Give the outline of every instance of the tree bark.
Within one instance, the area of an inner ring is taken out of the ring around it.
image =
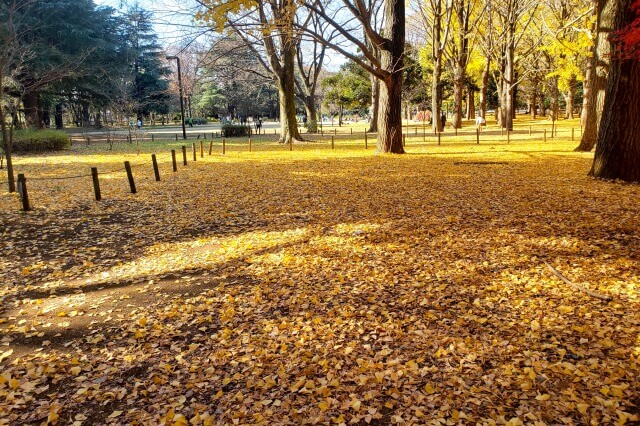
[[[624,60],[614,54],[611,59],[606,88],[606,95],[601,120],[593,165],[589,174],[594,177],[608,179],[619,179],[631,182],[640,182],[640,121],[638,117],[640,113],[640,105],[638,101],[640,97],[640,59],[636,58]],[[633,14],[630,8],[631,0],[621,0],[618,5],[619,9],[616,13],[614,29],[620,30],[630,23]]]
[[[377,152],[400,154],[404,153],[402,134],[402,119],[401,115],[405,38],[405,7],[404,0],[390,0],[385,2],[385,16],[386,24],[385,33],[391,37],[386,39],[384,48],[380,50],[381,58],[381,67],[388,72],[380,85],[380,112],[378,127]]]
[[[28,127],[31,127],[37,129],[43,129],[43,123],[41,110],[39,104],[39,95],[37,91],[32,91],[27,93],[26,93],[23,99],[26,123]]]
[[[475,118],[475,113],[474,94],[474,90],[469,85],[467,88],[466,113],[466,119],[469,120],[474,120]]]
[[[402,154],[404,151],[402,141],[402,127],[401,110],[400,106],[402,97],[402,72],[398,71],[381,84],[380,97],[380,113],[378,126],[379,128],[377,144],[377,148],[378,152]]]
[[[282,51],[282,66],[278,73],[277,78],[279,97],[280,121],[280,143],[291,143],[293,139],[298,141],[302,140],[297,125],[295,101],[295,83],[294,79],[295,59],[295,45],[292,41],[284,44]]]
[[[503,126],[504,130],[513,131],[513,108],[514,102],[513,97],[514,75],[515,45],[514,47],[515,27],[515,22],[513,25],[513,31],[509,32],[506,54],[504,81],[504,98],[503,109],[504,107],[503,117],[505,120]]]
[[[610,60],[611,44],[609,40],[614,23],[617,0],[598,0],[597,11],[597,33],[590,65],[591,71],[591,80],[589,101],[587,116],[585,120],[583,133],[580,144],[575,150],[588,152],[592,150],[596,143],[598,138],[598,133],[605,97],[605,89]]]
[[[535,120],[537,113],[537,102],[538,84],[535,82],[533,82],[531,92],[529,96],[529,113],[531,118]]]
[[[457,64],[454,75],[454,79],[453,98],[454,98],[453,115],[451,121],[453,128],[462,128],[462,104],[463,100],[464,80],[464,71],[463,67]]]
[[[11,129],[8,128],[5,115],[6,112],[1,101],[0,103],[0,127],[2,138],[2,147],[5,155],[7,171],[8,187],[9,192],[12,193],[16,191],[15,178],[12,160],[12,134]],[[1,82],[2,76],[0,76],[0,84]]]
[[[434,61],[434,67],[432,77],[432,86],[431,90],[432,104],[432,127],[435,133],[439,132],[440,126],[440,119],[441,103],[442,103],[440,86],[441,72],[441,59],[439,59]]]
[[[488,86],[490,74],[490,59],[491,58],[487,57],[485,67],[482,76],[482,82],[479,97],[479,115],[486,120],[486,103]]]
[[[374,76],[370,76],[372,89],[370,115],[371,119],[367,132],[378,132],[379,103],[380,85],[380,80]]]
[[[589,64],[585,73],[585,77],[583,83],[583,99],[581,112],[580,117],[580,123],[583,128],[586,124],[586,122],[588,119],[588,114],[590,106],[591,89],[593,76],[594,62],[592,57],[589,61]]]
[[[307,118],[307,133],[318,133],[316,104],[315,104],[313,96],[306,96],[304,100],[304,104]]]
[[[558,118],[559,102],[558,76],[551,78],[549,83],[550,87],[550,100],[551,106],[550,104],[551,114],[551,120],[555,122]]]

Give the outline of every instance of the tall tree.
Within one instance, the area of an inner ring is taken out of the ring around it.
[[[417,11],[420,15],[425,29],[426,43],[430,46],[431,52],[430,59],[432,66],[431,98],[432,118],[432,124],[435,133],[441,128],[440,117],[442,98],[441,80],[443,69],[444,56],[448,41],[451,29],[452,4],[443,0],[430,0],[427,2],[418,1]]]
[[[615,11],[612,27],[617,34],[612,39],[612,54],[606,88],[606,94],[594,160],[590,173],[591,176],[608,179],[620,179],[632,182],[640,182],[640,121],[638,117],[640,113],[640,56],[640,3],[636,0],[633,6],[631,0],[620,0]]]
[[[592,151],[598,139],[598,132],[605,100],[605,90],[609,68],[611,48],[610,36],[614,27],[615,12],[618,2],[617,0],[597,0],[596,11],[596,34],[589,66],[590,70],[589,91],[584,95],[589,97],[587,113],[583,123],[584,128],[580,143],[575,151]]]
[[[158,38],[152,23],[152,13],[141,8],[137,2],[126,12],[127,26],[127,38],[130,48],[130,65],[133,71],[133,97],[136,101],[136,110],[137,120],[147,116],[152,112],[168,113],[168,77],[170,71],[165,64],[164,54],[158,42]]]
[[[453,114],[451,122],[453,127],[457,128],[461,128],[462,124],[463,108],[463,95],[465,84],[467,80],[467,66],[469,62],[473,39],[473,32],[482,16],[482,12],[480,8],[481,3],[476,0],[453,0],[452,4],[453,8],[453,26],[454,30],[447,49],[444,51],[453,76],[453,98],[454,96]]]
[[[229,30],[241,38],[272,77],[278,88],[280,116],[280,142],[287,143],[297,140],[302,140],[297,125],[295,99],[295,74],[296,54],[299,38],[294,28],[298,6],[295,0],[274,0],[267,2],[254,2],[247,0],[197,0],[205,9],[196,16],[221,31]]]
[[[385,0],[383,10],[385,28],[379,29],[375,27],[373,16],[379,9],[375,0],[343,0],[343,6],[339,8],[326,8],[333,3],[328,1],[321,5],[321,0],[306,0],[303,5],[312,13],[316,13],[341,35],[344,41],[351,43],[360,51],[361,55],[356,54],[352,50],[337,42],[330,42],[321,35],[308,28],[299,28],[361,66],[380,81],[379,110],[377,150],[384,153],[404,153],[402,137],[402,90],[405,47],[405,5],[403,0]],[[366,38],[359,35],[365,34]]]
[[[304,105],[307,118],[307,129],[308,133],[317,133],[318,129],[317,122],[317,91],[319,80],[323,70],[324,61],[326,56],[326,45],[313,38],[306,38],[301,32],[296,56],[297,60],[296,88],[296,92]],[[326,23],[319,19],[317,15],[310,13],[304,18],[303,26],[311,26],[317,34],[322,34],[329,42],[334,37],[335,29],[331,34],[329,26]]]

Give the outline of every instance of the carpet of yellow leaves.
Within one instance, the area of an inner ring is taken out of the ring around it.
[[[586,175],[593,155],[570,152],[576,142],[522,140],[508,145],[498,134],[494,143],[450,142],[439,147],[419,137],[407,139],[407,156],[382,156],[363,149],[362,140],[346,136],[336,151],[318,142],[288,150],[263,140],[251,154],[239,143],[226,155],[206,155],[173,174],[166,151],[159,157],[163,180],[155,183],[147,154],[100,154],[82,146],[65,155],[18,158],[17,169],[26,174],[35,211],[20,213],[17,197],[0,193],[1,233],[0,424],[379,424],[622,424],[640,421],[640,277],[639,186],[590,180]],[[105,171],[119,169],[122,159],[132,160],[139,193],[129,194],[123,170],[101,175],[104,201],[94,202],[90,177],[56,180],[36,179],[87,174],[90,165]],[[576,290],[549,273],[545,261],[574,282],[613,299],[607,302]]]

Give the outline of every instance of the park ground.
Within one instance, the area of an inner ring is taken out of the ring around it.
[[[188,165],[182,166],[182,140],[116,144],[111,152],[106,143],[75,144],[67,153],[16,158],[16,172],[25,174],[33,211],[23,212],[17,195],[0,192],[0,424],[463,424],[637,424],[640,419],[640,228],[639,214],[640,185],[594,180],[587,176],[594,154],[573,152],[579,137],[578,122],[564,121],[552,138],[550,123],[521,121],[511,135],[489,126],[477,142],[475,128],[467,127],[456,136],[450,128],[438,139],[418,126],[407,131],[406,155],[376,155],[371,134],[366,143],[360,127],[337,129],[332,150],[330,130],[304,144],[279,145],[272,134],[251,139],[226,140],[224,156],[221,139],[198,140],[186,140]],[[98,167],[103,201],[95,201],[89,167]],[[130,193],[122,161],[131,161],[138,193]],[[155,182],[150,155],[156,153],[162,180]],[[178,152],[178,172],[172,172],[170,149]]]

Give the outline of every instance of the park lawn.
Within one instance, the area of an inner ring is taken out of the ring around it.
[[[408,133],[405,156],[375,155],[372,136],[365,152],[363,135],[337,131],[332,151],[328,134],[290,149],[265,136],[248,141],[229,141],[227,154],[221,156],[221,140],[214,140],[213,156],[204,143],[204,157],[193,163],[189,145],[187,165],[172,173],[170,149],[181,150],[181,140],[141,144],[140,150],[120,144],[110,153],[104,145],[76,146],[65,154],[16,158],[16,171],[25,174],[34,211],[23,213],[16,195],[0,194],[2,224],[0,269],[1,333],[0,417],[8,423],[213,424],[476,424],[612,424],[640,420],[639,260],[638,185],[597,181],[586,177],[594,154],[574,153],[578,133],[576,122],[562,122],[561,133],[543,143],[540,130],[529,136],[526,122],[508,137],[489,125],[478,145],[473,127],[456,136],[448,129],[437,146],[437,136]],[[94,202],[89,167],[100,169],[103,201]],[[131,160],[138,193],[130,194],[122,163]],[[157,152],[162,181],[155,182],[149,154]],[[576,141],[570,141],[570,128],[575,126]]]

